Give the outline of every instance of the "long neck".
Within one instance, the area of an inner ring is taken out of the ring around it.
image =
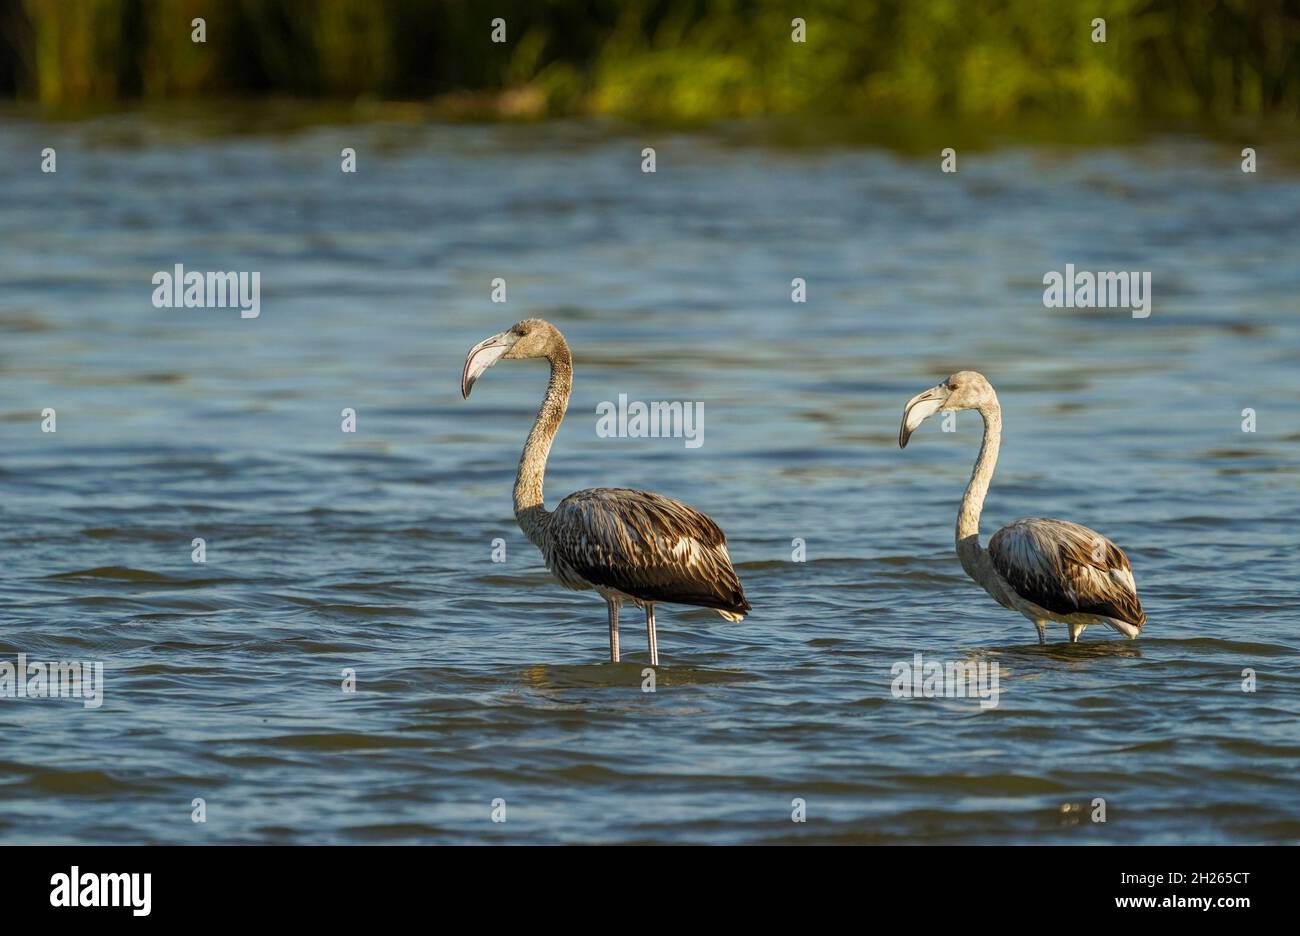
[[[561,338],[557,346],[547,357],[550,367],[550,378],[546,392],[522,452],[514,488],[514,505],[517,521],[530,540],[537,543],[549,516],[544,506],[544,474],[551,445],[566,412],[570,397],[572,384],[572,358],[567,344]]]
[[[984,426],[981,448],[959,509],[956,527],[956,548],[963,568],[971,577],[988,589],[993,582],[993,569],[980,543],[979,523],[985,499],[996,464],[1000,445],[1001,427],[1000,407],[996,399],[978,409]]]

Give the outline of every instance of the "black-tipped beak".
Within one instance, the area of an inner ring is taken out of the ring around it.
[[[947,388],[941,384],[924,391],[911,399],[905,406],[899,433],[899,449],[905,448],[911,435],[923,421],[942,407],[949,394]]]
[[[515,336],[507,332],[503,332],[485,339],[471,348],[467,356],[463,372],[461,385],[463,398],[467,399],[475,383],[484,371],[490,367],[506,353],[515,342]]]

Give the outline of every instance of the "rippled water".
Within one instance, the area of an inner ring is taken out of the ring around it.
[[[1171,136],[1121,148],[1010,147],[962,154],[959,174],[940,175],[937,159],[848,146],[793,149],[589,126],[351,126],[214,137],[131,116],[42,125],[11,114],[0,125],[0,557],[0,659],[103,661],[105,702],[0,699],[0,839],[9,842],[1207,842],[1300,841],[1300,672],[1298,618],[1300,183],[1278,165],[1244,176],[1236,148]],[[558,587],[514,523],[510,494],[517,456],[546,379],[536,362],[498,364],[464,403],[457,383],[468,346],[530,314],[555,321],[575,348],[575,396],[548,468],[548,503],[587,486],[639,486],[688,500],[722,525],[755,612],[737,625],[697,609],[661,606],[658,691],[641,692],[645,640],[636,609],[624,610],[625,664],[609,666],[603,603]],[[1001,394],[1006,430],[983,532],[1027,514],[1066,517],[1098,528],[1128,549],[1150,621],[1134,643],[1092,627],[1081,645],[1038,647],[1031,623],[1000,608],[962,573],[952,548],[954,513],[979,442],[978,418],[967,412],[947,434],[932,419],[900,453],[896,424],[907,398],[961,367],[984,370]],[[1041,276],[1064,267],[1152,271],[1154,313],[1043,308]],[[1000,702],[893,699],[891,666],[914,655],[1000,663]],[[153,272],[186,269],[261,271],[263,313],[152,307]],[[595,407],[620,395],[705,403],[705,441],[598,438]],[[57,148],[58,174],[36,172],[41,147]],[[342,147],[358,149],[360,172],[339,173]],[[642,146],[658,147],[658,173],[640,173]],[[789,302],[791,278],[807,279],[808,303]],[[495,276],[507,278],[508,304],[489,301]],[[357,410],[358,432],[340,432],[342,408]],[[207,540],[207,564],[191,562],[192,538]],[[1094,797],[1106,799],[1107,823],[1088,820]],[[793,798],[807,801],[807,823],[790,822]],[[57,433],[40,431],[44,408],[57,410]],[[194,798],[206,800],[207,823],[191,822]],[[1256,410],[1257,432],[1242,432],[1242,409]],[[507,822],[490,821],[495,798],[507,801]],[[357,692],[340,691],[345,668],[356,670]]]

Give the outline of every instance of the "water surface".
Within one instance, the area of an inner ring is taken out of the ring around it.
[[[9,842],[345,843],[430,842],[1294,842],[1300,839],[1300,589],[1294,560],[1299,513],[1300,183],[1282,170],[1243,175],[1235,149],[1180,135],[1119,147],[1010,146],[963,156],[957,175],[941,175],[934,159],[869,148],[735,146],[705,134],[613,134],[587,123],[507,127],[355,125],[231,136],[194,134],[143,116],[48,124],[8,115],[0,135],[0,659],[102,660],[108,686],[97,711],[72,700],[0,700],[0,839]],[[549,504],[582,486],[639,486],[688,500],[720,522],[755,612],[737,625],[697,609],[661,607],[658,691],[643,694],[644,638],[636,610],[624,611],[625,664],[609,666],[603,603],[557,586],[514,523],[510,494],[518,454],[546,379],[537,362],[498,364],[463,402],[457,384],[468,347],[533,314],[557,323],[575,349],[575,394],[547,471]],[[1025,515],[1059,516],[1095,527],[1128,549],[1150,621],[1138,642],[1090,628],[1082,645],[1037,647],[1033,625],[999,607],[961,572],[952,545],[956,507],[979,442],[978,417],[961,413],[951,434],[932,419],[900,453],[897,421],[907,398],[962,367],[983,370],[1000,392],[1006,432],[983,532]],[[1152,271],[1154,313],[1043,308],[1041,276],[1064,267]],[[892,698],[890,667],[920,652],[933,659],[998,662],[1000,704]],[[151,275],[179,263],[192,270],[260,270],[262,312],[153,308]],[[598,437],[595,407],[620,395],[705,403],[705,442]],[[58,174],[35,171],[43,146],[57,148]],[[339,151],[357,148],[360,172],[340,174]],[[640,173],[642,146],[658,147],[658,172]],[[807,280],[808,303],[790,303],[791,278]],[[508,303],[490,302],[492,278],[507,279]],[[339,431],[343,408],[357,411],[357,433]],[[1105,825],[1087,818],[1097,796],[1108,804]],[[791,823],[792,799],[806,800],[808,822]],[[40,432],[44,408],[57,410],[57,433]],[[207,563],[191,562],[193,538],[207,540]],[[194,798],[207,801],[207,823],[190,821]]]

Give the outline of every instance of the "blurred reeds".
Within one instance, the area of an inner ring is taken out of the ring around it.
[[[969,120],[1069,114],[1087,116],[1134,114],[1203,118],[1300,115],[1300,0],[799,0],[588,0],[253,0],[0,0],[0,97],[33,100],[52,108],[134,99],[265,96],[461,102],[466,110],[529,117],[584,113],[647,119],[700,119],[799,113],[901,116],[947,114]],[[508,43],[490,43],[491,19],[506,19]],[[807,43],[791,42],[791,18],[807,21]],[[206,44],[191,42],[192,19],[206,19]],[[1095,17],[1106,19],[1106,43],[1090,40]]]

